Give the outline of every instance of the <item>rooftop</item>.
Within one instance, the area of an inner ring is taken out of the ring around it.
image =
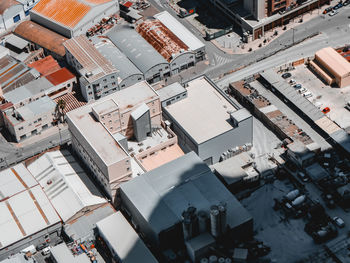
[[[230,121],[230,114],[238,110],[212,85],[215,85],[208,81],[206,77],[202,76],[187,83],[188,84],[187,89],[188,94],[187,98],[165,107],[165,111],[169,113],[175,121],[181,125],[186,132],[199,144],[228,131],[234,128]]]
[[[0,249],[4,248],[24,238],[60,222],[60,219],[52,205],[45,194],[43,190],[33,177],[24,166],[23,164],[18,164],[18,165],[0,172]]]
[[[64,222],[68,221],[70,219],[83,209],[93,206],[105,204],[107,201],[102,196],[75,159],[68,151],[53,151],[46,153],[28,166],[28,169],[39,183],[60,216]]]
[[[63,43],[68,39],[32,21],[23,21],[15,28],[14,33],[18,35],[31,42],[35,43],[44,48],[57,54],[62,57],[65,55],[65,51]]]
[[[152,46],[133,29],[129,27],[125,26],[120,26],[114,28],[107,34],[108,38],[112,41],[114,45],[118,47],[135,65],[142,73],[145,73],[152,68],[157,65],[162,64],[169,64]]]
[[[125,183],[121,184],[121,195],[126,196],[155,233],[159,233],[164,230],[169,228],[180,222],[182,213],[190,204],[200,210],[209,211],[211,205],[216,205],[220,202],[226,202],[227,206],[227,223],[230,228],[233,228],[252,219],[248,212],[226,188],[213,174],[210,169],[193,151],[187,154]]]
[[[76,256],[73,256],[72,251],[67,247],[66,243],[63,242],[51,248],[50,247],[51,256],[55,258],[55,262],[60,263],[68,263],[66,262],[73,263],[89,263],[91,262],[87,255],[84,253],[81,254]]]
[[[45,76],[50,74],[62,68],[60,66],[57,62],[51,55],[50,55],[46,57],[33,62],[30,64],[28,64],[29,67],[34,68],[42,75]]]
[[[175,83],[169,85],[157,90],[158,95],[159,94],[161,102],[168,100],[168,99],[181,94],[182,93],[187,92],[187,91],[179,82],[175,82]]]
[[[103,77],[113,73],[117,73],[117,71],[114,67],[106,58],[102,56],[94,46],[86,37],[81,35],[68,40],[64,44],[65,48],[68,50],[81,65],[83,67],[80,71],[80,74],[84,76],[87,81],[91,83]],[[89,73],[93,74],[90,76],[88,76]]]
[[[165,26],[158,20],[147,20],[137,25],[136,31],[149,43],[169,62],[176,56],[183,52],[187,51],[188,47],[176,36]]]
[[[320,50],[315,53],[316,59],[320,59],[321,60],[330,67],[330,71],[331,69],[336,75],[342,77],[346,77],[349,73],[350,75],[350,63],[340,54],[334,49],[331,47],[327,47]]]
[[[3,14],[6,10],[12,6],[17,5],[21,4],[20,3],[14,0],[2,0],[4,1],[0,1],[0,15],[4,15]]]
[[[52,85],[56,86],[67,81],[72,79],[75,78],[75,74],[74,76],[67,68],[62,68],[50,74],[45,77],[48,81],[52,83]]]
[[[181,23],[173,16],[169,13],[166,11],[162,11],[164,12],[159,13],[153,16],[157,19],[163,24],[175,35],[192,51],[194,52],[205,47],[205,45],[195,36]]]
[[[102,220],[97,223],[97,228],[99,232],[113,249],[123,263],[133,263],[137,262],[150,263],[159,263],[149,250],[132,227],[120,212],[117,212]]]
[[[13,34],[9,34],[11,35],[7,36],[5,42],[21,50],[28,46],[29,44],[29,42],[20,37],[17,36]]]
[[[49,111],[53,111],[56,106],[56,104],[53,100],[46,96],[45,96],[43,97],[42,97],[37,100],[17,109],[18,112],[22,117],[25,120],[29,119],[47,112]]]

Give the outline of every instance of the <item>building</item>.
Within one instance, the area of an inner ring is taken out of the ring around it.
[[[47,96],[44,96],[21,107],[17,108],[13,106],[9,107],[2,111],[5,126],[9,132],[14,138],[18,142],[23,140],[31,136],[38,134],[52,126],[53,118],[55,114],[56,107],[56,103],[52,99]]]
[[[181,23],[167,11],[164,11],[153,16],[158,20],[167,28],[179,39],[187,46],[189,51],[193,52],[195,55],[195,62],[197,62],[205,59],[205,53],[206,55],[205,47],[204,43],[201,41],[192,33]]]
[[[0,204],[0,261],[11,255],[19,252],[23,249],[31,245],[37,246],[43,243],[56,242],[61,233],[61,220],[42,188],[22,163],[0,172],[0,191],[1,195]]]
[[[218,162],[223,154],[233,148],[247,144],[251,144],[253,135],[252,120],[251,114],[245,109],[238,109],[219,88],[205,76],[201,76],[185,84],[187,92],[187,97],[175,103],[164,107],[163,112],[164,117],[171,122],[171,128],[177,135],[179,139],[179,144],[185,152],[193,151],[197,153],[200,158],[209,165]]]
[[[331,47],[327,47],[320,50],[316,52],[314,60],[309,62],[309,66],[329,85],[336,85],[340,88],[350,86],[350,64],[344,57]]]
[[[166,27],[158,20],[153,19],[151,20],[147,20],[137,25],[136,30],[146,41],[150,44],[170,63],[171,73],[173,76],[179,72],[195,65],[196,60],[195,55],[189,48],[186,44],[185,44],[175,35]]]
[[[55,87],[55,88],[51,90],[46,92],[46,93],[50,98],[55,99],[64,95],[68,93],[71,93],[73,88],[77,85],[77,81],[76,76],[71,73],[67,68],[62,68],[44,77]]]
[[[145,80],[143,74],[126,56],[126,55],[121,52],[108,38],[95,36],[92,40],[96,48],[100,54],[104,57],[117,69],[118,73],[117,72],[118,77],[117,80],[119,88],[122,89],[133,85],[140,81]]]
[[[114,45],[118,47],[131,61],[143,74],[146,81],[150,83],[154,83],[159,81],[164,78],[171,76],[170,66],[168,62],[149,43],[132,28],[127,26],[120,26],[113,29],[107,34],[108,38],[112,41]]]
[[[81,91],[83,96],[86,101],[96,100],[120,89],[118,85],[118,71],[106,58],[102,56],[91,42],[84,36],[79,36],[66,41],[64,44],[66,51],[66,57],[68,64],[74,68],[79,73],[80,77],[79,79]]]
[[[180,83],[176,82],[157,90],[158,95],[159,94],[162,106],[163,107],[167,106],[174,103],[187,97],[187,91]]]
[[[320,150],[319,147],[315,148],[316,145],[314,144],[305,145],[305,144],[298,140],[297,140],[292,143],[289,144],[287,148],[287,157],[297,166],[303,169],[304,168],[310,165],[315,162],[316,158],[316,152]]]
[[[0,3],[0,33],[4,33],[4,32],[9,30],[17,23],[22,20],[26,18],[26,14],[25,13],[23,4],[19,1],[13,0],[2,0]],[[37,2],[37,0],[34,1]],[[30,1],[25,1],[28,2]]]
[[[67,39],[67,38],[52,31],[32,21],[24,21],[15,28],[14,33],[15,34],[35,44],[38,49],[40,47],[45,49],[46,55],[51,55],[57,59],[62,59],[65,55],[65,50],[63,44]]]
[[[81,35],[85,35],[87,31],[105,17],[115,14],[119,12],[119,5],[117,0],[41,0],[30,12],[31,20],[48,28],[68,38],[70,38]]]
[[[46,153],[30,164],[29,164],[27,168],[39,183],[62,220],[66,224],[79,220],[79,218],[106,204],[108,202],[102,196],[83,170],[71,154],[67,150],[63,151],[54,151]]]
[[[330,4],[330,0],[317,0],[305,1],[285,0],[281,1],[269,0],[247,0],[243,1],[233,0],[210,0],[214,7],[221,11],[225,15],[235,24],[241,28],[243,32],[243,40],[247,42],[249,41],[258,39],[264,36],[266,32],[278,26],[286,25],[293,20],[305,13],[315,9],[319,9],[323,4]]]
[[[36,61],[29,64],[27,65],[31,68],[35,68],[41,75],[41,76],[45,76],[55,72],[61,69],[61,67],[54,58],[50,55],[46,57]]]
[[[136,232],[131,226],[121,213],[122,212],[117,212],[102,220],[96,224],[97,231],[97,235],[102,238],[103,242],[109,249],[109,257],[117,262],[130,263],[140,262],[149,263],[156,263],[158,262],[147,247],[140,238]]]
[[[10,54],[10,50],[4,46],[0,44],[0,59],[6,56],[9,56]]]
[[[91,262],[89,258],[86,253],[82,253],[78,255],[73,255],[71,250],[67,247],[66,243],[63,242],[51,248],[50,249],[50,258],[53,263],[89,263]]]
[[[195,237],[194,231],[191,233],[182,229],[183,212],[191,205],[193,211],[200,211],[208,216],[210,210],[221,202],[226,212],[225,220],[221,221],[222,227],[213,222],[213,231],[208,231],[205,219],[201,228],[202,233],[209,232],[216,237],[219,233],[231,236],[232,240],[243,239],[252,236],[253,230],[253,223],[252,218],[247,211],[238,201],[213,174],[208,166],[193,152],[187,154],[121,185],[120,192],[122,203],[122,208],[130,217],[133,224],[153,247],[161,250],[176,246],[180,246],[184,244],[184,238],[190,240]]]

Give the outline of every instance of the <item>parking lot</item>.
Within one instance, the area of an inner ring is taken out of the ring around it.
[[[326,84],[305,65],[300,65],[295,68],[295,70],[291,71],[292,76],[285,81],[290,81],[290,79],[294,79],[296,83],[301,85],[312,93],[312,97],[308,98],[311,102],[321,110],[327,107],[331,110],[327,115],[327,116],[341,127],[345,129],[346,128],[350,127],[350,114],[349,110],[345,109],[345,106],[348,101],[350,101],[350,87],[340,89],[336,87],[332,87]]]

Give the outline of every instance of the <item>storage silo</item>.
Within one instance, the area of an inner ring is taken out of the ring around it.
[[[210,227],[212,236],[217,237],[220,235],[220,224],[219,211],[217,206],[212,206],[210,212]]]

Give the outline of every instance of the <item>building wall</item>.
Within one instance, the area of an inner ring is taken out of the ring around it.
[[[198,154],[200,158],[208,164],[212,164],[217,163],[220,159],[221,154],[229,149],[233,148],[237,146],[241,146],[248,143],[252,143],[253,139],[253,118],[251,117],[239,123],[237,127],[229,131],[200,144],[198,147]],[[210,157],[212,161],[210,163]]]
[[[162,106],[163,108],[174,103],[176,103],[176,102],[186,98],[187,96],[187,91],[182,92],[184,93],[179,94],[162,101]]]
[[[171,74],[173,75],[177,74],[177,73],[187,69],[188,68],[194,66],[196,62],[195,55],[194,53],[190,52],[186,52],[181,54],[180,54],[176,57],[170,62]]]
[[[169,77],[171,73],[170,72],[170,67],[168,63],[162,63],[164,64],[159,64],[150,69],[146,72],[144,74],[145,79],[150,83],[154,83],[158,82],[164,78],[165,77]]]
[[[134,74],[122,80],[119,84],[119,88],[122,89],[129,87],[143,80],[144,80],[144,76],[141,74]]]
[[[30,12],[30,16],[31,20],[35,22],[60,34],[68,38],[71,38],[72,36],[72,30],[68,28],[58,24],[49,19],[47,19],[39,14],[38,14],[34,12]]]
[[[59,84],[52,88],[48,91],[44,92],[52,99],[55,99],[59,97],[68,93],[72,92],[73,86],[75,86],[77,82],[77,81],[76,77]]]
[[[266,11],[266,6],[265,0],[245,0],[244,3],[244,8],[248,11],[258,20],[259,20],[265,17]],[[268,0],[271,1],[275,1],[273,0]]]
[[[10,256],[17,253],[31,245],[37,246],[45,242],[47,238],[44,237],[48,234],[49,239],[54,241],[52,243],[57,242],[52,239],[56,239],[61,236],[61,230],[62,226],[60,221],[56,224],[50,227],[42,230],[15,243],[11,244],[11,245],[4,248],[0,249],[0,261],[1,261]]]
[[[12,6],[5,11],[2,16],[3,20],[6,30],[8,30],[18,22],[19,22],[25,18],[25,14],[23,8],[24,7],[20,4]],[[17,20],[18,18],[20,20]],[[17,21],[15,22],[16,19]]]

